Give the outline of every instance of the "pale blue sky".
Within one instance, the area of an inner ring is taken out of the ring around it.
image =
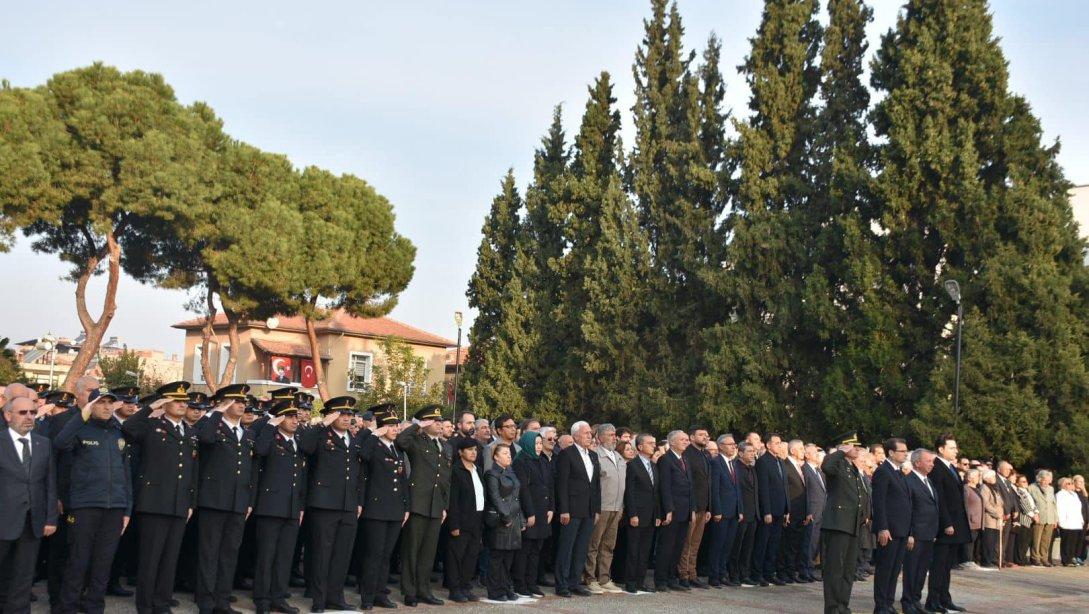
[[[312,164],[364,177],[394,203],[398,229],[418,246],[415,277],[391,316],[453,339],[452,311],[466,309],[465,288],[473,269],[482,221],[504,171],[513,165],[522,187],[528,179],[532,154],[557,102],[565,104],[569,135],[578,125],[587,86],[602,69],[614,73],[621,107],[631,107],[631,65],[650,3],[642,0],[326,2],[37,2],[6,2],[0,48],[0,76],[19,86],[39,85],[54,73],[100,60],[127,70],[137,68],[162,73],[183,102],[205,100],[220,114],[230,134],[266,150],[286,154],[299,166]],[[1086,116],[1089,14],[1082,0],[1005,0],[992,2],[996,28],[1011,66],[1011,87],[1029,98],[1050,139],[1061,136],[1066,174],[1075,183],[1089,183],[1089,120]],[[23,239],[11,253],[0,255],[0,275],[7,287],[27,290],[0,303],[0,335],[19,340],[51,332],[73,336],[80,331],[73,307],[73,285],[58,280],[65,270],[54,256],[33,254]],[[746,114],[747,89],[736,72],[756,28],[762,4],[755,0],[679,0],[689,47],[701,48],[712,29],[722,40],[728,105],[739,117]],[[132,345],[180,352],[183,336],[168,325],[187,317],[184,294],[145,287],[125,278],[120,286],[117,315],[109,331]],[[871,51],[895,20],[899,2],[874,0]]]

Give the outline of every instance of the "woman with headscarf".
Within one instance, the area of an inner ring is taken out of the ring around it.
[[[485,478],[488,506],[485,512],[485,523],[488,528],[487,544],[490,550],[490,559],[487,583],[488,599],[495,601],[515,601],[519,598],[514,591],[511,576],[514,554],[522,548],[522,533],[529,521],[524,520],[521,504],[521,485],[512,468],[511,446],[500,442],[492,450],[492,466],[486,473]]]
[[[522,537],[522,548],[515,553],[512,571],[512,578],[515,592],[524,596],[544,597],[537,584],[539,559],[542,547],[551,532],[551,522],[554,511],[554,481],[551,474],[539,460],[543,447],[543,439],[539,433],[531,431],[523,434],[519,441],[520,449],[512,467],[521,485],[521,499],[528,526]],[[533,524],[528,524],[532,518]]]

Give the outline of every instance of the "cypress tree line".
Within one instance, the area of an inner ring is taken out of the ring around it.
[[[558,108],[536,157],[524,213],[511,175],[489,214],[469,294],[480,315],[473,325],[464,399],[482,415],[531,413],[565,423],[582,418],[657,429],[682,428],[694,422],[720,429],[778,429],[820,441],[851,428],[870,440],[897,433],[925,443],[953,425],[966,453],[1089,470],[1089,398],[1086,247],[1072,218],[1066,179],[1027,101],[1009,91],[1007,68],[984,0],[909,0],[893,29],[882,38],[866,89],[863,77],[871,10],[860,0],[828,0],[827,27],[820,26],[818,0],[768,0],[741,72],[750,88],[749,115],[728,129],[719,41],[712,35],[701,55],[685,49],[680,11],[667,0],[653,0],[635,60],[634,144],[624,150],[610,75],[603,73],[593,82],[574,143],[568,149]],[[960,281],[965,307],[961,412],[952,412],[954,306],[941,287],[946,278]],[[870,109],[871,89],[880,101]]]

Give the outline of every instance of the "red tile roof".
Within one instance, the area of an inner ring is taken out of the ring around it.
[[[352,316],[343,310],[337,309],[328,318],[315,322],[315,329],[318,334],[328,333],[341,334],[371,338],[396,337],[415,344],[447,348],[456,346],[456,342],[387,317],[367,318]],[[276,330],[305,332],[305,322],[302,316],[278,316],[279,324]],[[186,330],[198,330],[204,326],[206,319],[202,317],[188,320],[174,324],[174,328]],[[227,319],[223,313],[217,313],[213,326],[218,329],[227,327]],[[240,323],[240,328],[266,328],[265,323],[258,321]]]

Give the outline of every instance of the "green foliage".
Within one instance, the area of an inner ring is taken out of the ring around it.
[[[22,381],[25,377],[16,356],[15,352],[8,347],[9,341],[9,337],[0,338],[0,383],[4,384]]]
[[[408,382],[407,406],[410,412],[426,404],[441,403],[443,399],[443,387],[441,383],[429,385],[428,380],[432,372],[422,357],[416,355],[411,346],[401,339],[393,337],[384,337],[379,344],[379,352],[372,370],[372,382],[366,391],[359,396],[360,406],[367,407],[384,402],[394,402],[399,409],[405,407],[405,387],[403,383]]]
[[[143,378],[143,361],[135,352],[125,349],[122,353],[114,357],[104,355],[99,358],[99,369],[102,374],[101,382],[104,387],[111,388],[126,386],[141,385]]]

